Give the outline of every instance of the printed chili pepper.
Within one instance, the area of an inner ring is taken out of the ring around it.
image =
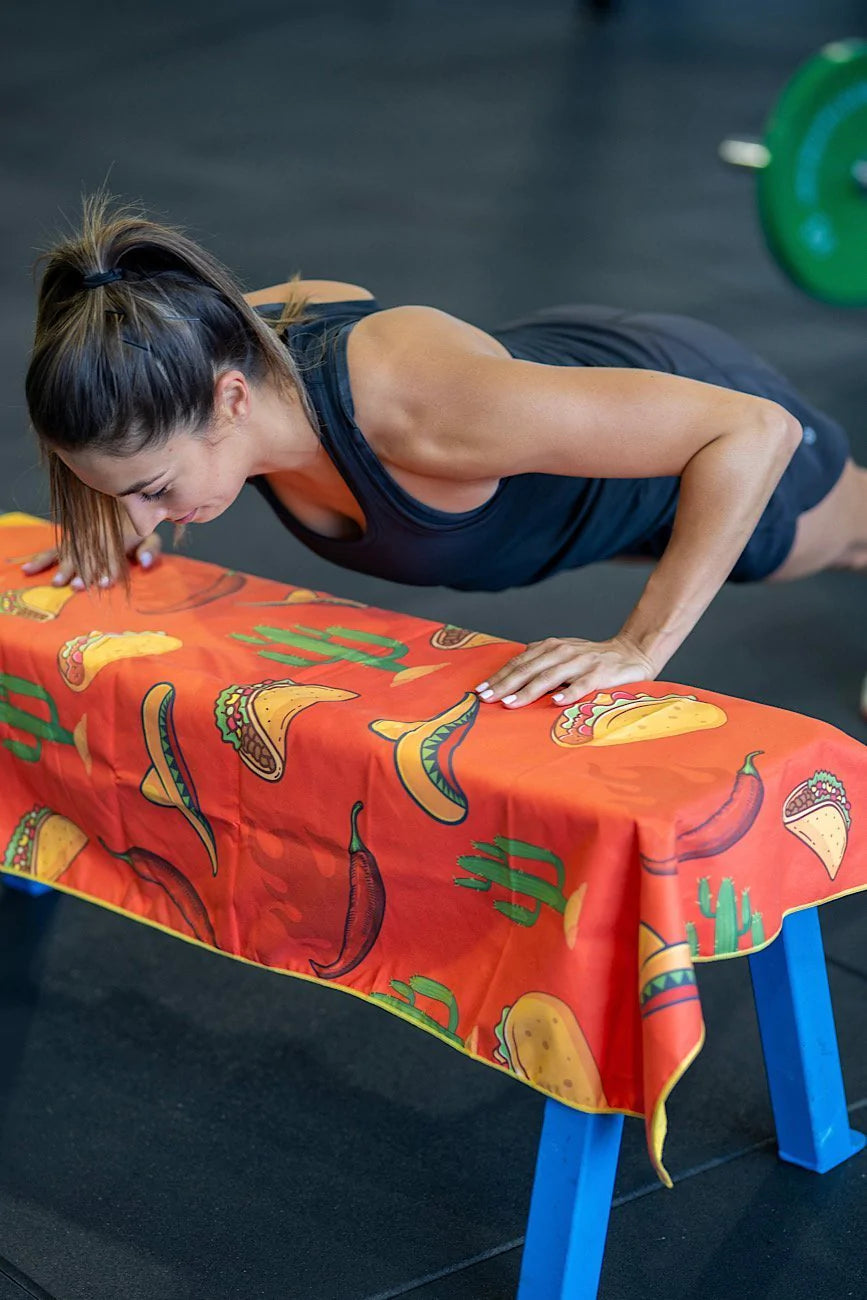
[[[340,952],[330,964],[321,964],[311,959],[309,964],[318,977],[326,979],[338,978],[348,973],[361,963],[371,950],[379,934],[384,917],[386,900],[384,886],[376,860],[359,835],[357,825],[358,816],[364,805],[359,800],[353,807],[351,813],[351,837],[349,845],[349,900]]]
[[[716,855],[726,850],[743,837],[753,824],[762,805],[764,794],[763,782],[752,760],[764,751],[754,751],[746,756],[743,766],[737,773],[733,788],[728,800],[703,823],[678,835],[676,842],[677,855],[680,861]]]
[[[703,822],[680,833],[675,840],[675,855],[670,859],[656,860],[642,857],[642,863],[651,874],[675,874],[679,863],[720,854],[742,839],[755,822],[764,799],[764,784],[752,760],[764,751],[754,751],[747,755],[736,776],[732,791],[727,800]]]
[[[113,852],[101,838],[99,842],[112,857],[124,862],[144,881],[155,884],[162,889],[179,912],[196,938],[203,943],[215,948],[219,947],[209,915],[196,889],[184,874],[163,858],[142,847],[135,846],[122,853]]]
[[[246,576],[232,570],[224,570],[208,584],[176,600],[167,602],[156,593],[152,592],[135,607],[136,612],[146,614],[168,614],[182,612],[201,607],[205,605],[238,592],[246,583]]]

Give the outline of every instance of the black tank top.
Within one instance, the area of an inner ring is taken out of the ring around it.
[[[310,550],[342,567],[411,585],[494,591],[534,583],[562,569],[575,568],[622,553],[638,553],[648,538],[669,526],[676,506],[678,478],[604,480],[539,473],[520,474],[503,478],[491,499],[477,509],[452,514],[415,501],[385,470],[355,422],[346,355],[348,334],[359,319],[381,309],[375,299],[312,305],[307,320],[286,329],[285,340],[296,361],[318,421],[322,444],[364,512],[368,527],[362,535],[347,539],[328,538],[306,527],[282,504],[263,475],[251,479],[288,529]],[[589,309],[592,317],[580,327],[559,319],[545,321],[545,313],[490,331],[517,358],[561,365],[648,365],[625,333],[619,337],[609,329],[607,309]],[[279,315],[280,306],[268,304],[256,309],[265,316]],[[593,324],[592,311],[601,312],[598,328]]]

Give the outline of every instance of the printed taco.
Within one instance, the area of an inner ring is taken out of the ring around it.
[[[105,633],[95,630],[66,641],[59,649],[57,659],[58,669],[63,680],[70,689],[79,692],[84,691],[91,683],[98,672],[109,663],[117,660],[148,655],[162,654],[181,648],[183,643],[179,639],[162,632],[141,632]]]
[[[504,638],[478,632],[454,625],[444,624],[431,635],[430,643],[434,648],[446,650],[469,648],[484,645],[499,643],[504,643]]]
[[[643,693],[622,691],[598,692],[589,700],[579,702],[564,709],[552,727],[552,738],[563,747],[583,745],[608,746],[680,735],[724,725],[728,721],[725,712],[715,705],[699,701],[696,697],[673,694],[656,697]]]
[[[851,807],[842,782],[829,771],[817,771],[813,776],[795,788],[784,803],[783,824],[819,857],[832,880],[837,874],[846,850],[851,819]]]
[[[12,615],[40,621],[55,619],[75,593],[71,587],[59,587],[40,585],[28,588],[10,589],[0,592],[0,614]]]
[[[54,883],[64,873],[87,842],[87,837],[74,823],[45,806],[36,806],[20,819],[5,850],[3,865],[21,873],[37,877],[42,881]]]
[[[583,1032],[571,1008],[556,996],[542,992],[527,992],[519,997],[511,1008],[504,1008],[503,1015],[495,1031],[499,1045],[493,1054],[520,1077],[567,1102],[596,1109],[606,1108],[607,1104],[599,1071]]]
[[[276,781],[282,777],[285,764],[284,742],[288,728],[293,718],[305,708],[322,701],[342,701],[357,698],[357,693],[319,685],[297,684],[289,678],[245,685],[231,685],[221,692],[215,703],[215,719],[222,738],[236,749],[243,762],[258,776],[265,780]]]

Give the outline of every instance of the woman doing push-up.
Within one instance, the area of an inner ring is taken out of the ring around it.
[[[556,572],[620,556],[656,560],[638,603],[611,638],[592,643],[568,626],[530,645],[477,688],[488,701],[519,707],[554,692],[561,707],[595,690],[656,678],[725,582],[781,581],[836,568],[867,569],[867,470],[854,465],[842,428],[807,403],[781,375],[718,329],[683,317],[582,306],[553,307],[487,332],[428,305],[382,308],[367,289],[333,281],[296,279],[248,294],[217,260],[184,233],[112,204],[103,193],[85,200],[82,229],[44,254],[33,352],[25,384],[30,416],[48,467],[60,548],[31,559],[30,574],[57,564],[53,582],[85,586],[123,578],[129,557],[145,565],[158,555],[160,522],[206,523],[226,511],[249,481],[303,545],[336,564],[403,583],[485,592],[532,584]]]

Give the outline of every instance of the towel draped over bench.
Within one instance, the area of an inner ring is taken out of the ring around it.
[[[154,575],[134,572],[129,604],[122,590],[79,594],[21,574],[22,559],[54,542],[49,524],[11,513],[0,517],[0,852],[3,871],[25,875],[239,960],[343,989],[390,1011],[470,1056],[580,1110],[644,1116],[651,1160],[664,1182],[665,1099],[701,1048],[705,1036],[694,965],[756,950],[775,939],[785,914],[867,886],[867,748],[820,720],[658,679],[602,693],[561,709],[548,698],[514,712],[481,704],[471,687],[499,669],[521,647],[485,632],[437,623],[171,555]]]

